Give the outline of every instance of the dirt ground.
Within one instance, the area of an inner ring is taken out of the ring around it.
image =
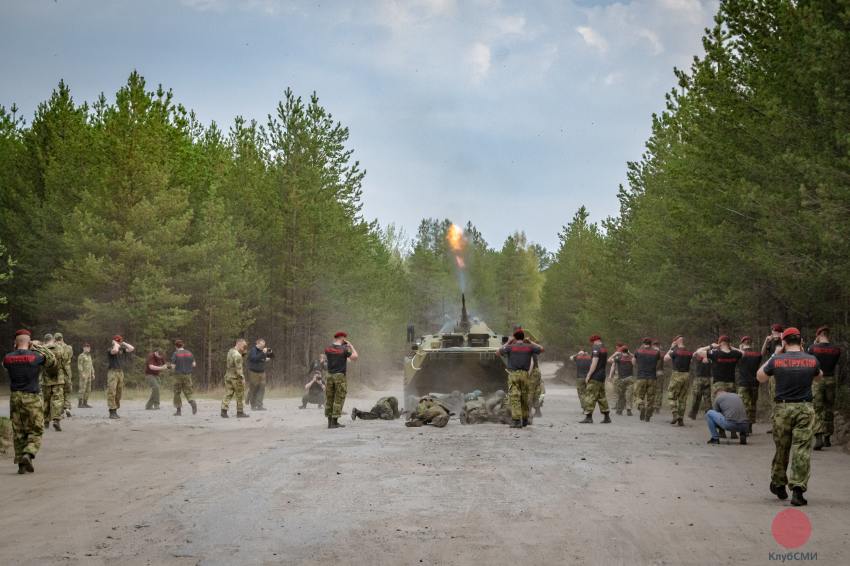
[[[445,429],[404,427],[401,422],[352,422],[344,416],[345,429],[328,431],[322,412],[314,407],[298,411],[298,399],[270,399],[268,411],[253,413],[250,419],[220,419],[218,400],[202,399],[198,416],[173,417],[171,408],[145,412],[142,401],[127,402],[120,421],[108,421],[103,401],[67,420],[63,432],[47,432],[34,474],[18,476],[10,459],[0,465],[0,564],[488,564],[737,564],[770,562],[770,554],[786,551],[771,537],[771,520],[789,504],[778,501],[767,491],[773,444],[762,423],[748,445],[706,446],[707,433],[703,421],[687,421],[685,429],[670,427],[667,410],[648,424],[624,415],[609,425],[582,425],[574,388],[549,383],[543,418],[520,432],[501,425],[462,425],[454,418]],[[816,552],[819,564],[846,564],[850,555],[850,490],[847,479],[849,454],[835,448],[814,455],[806,512],[812,523],[811,539],[797,551]],[[381,392],[349,400],[346,406],[368,409]],[[3,399],[0,414],[8,415],[8,400]]]

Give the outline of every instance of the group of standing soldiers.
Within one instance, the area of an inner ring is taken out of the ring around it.
[[[773,463],[770,490],[781,499],[787,498],[786,485],[790,485],[793,493],[792,505],[806,505],[804,493],[808,482],[810,451],[831,446],[837,388],[837,368],[842,350],[830,341],[830,328],[824,325],[816,330],[814,342],[804,351],[799,329],[775,324],[759,350],[754,349],[751,336],[742,336],[736,349],[728,335],[719,336],[715,343],[692,350],[686,347],[684,337],[676,336],[665,354],[651,338],[644,338],[635,353],[620,343],[611,357],[600,336],[590,336],[591,352],[581,350],[569,358],[576,364],[578,396],[585,416],[581,423],[591,423],[597,405],[604,417],[603,423],[611,423],[605,387],[607,363],[612,364],[606,378],[613,379],[617,395],[616,412],[632,414],[633,403],[637,403],[641,421],[648,422],[657,408],[658,393],[663,382],[664,362],[671,362],[672,368],[667,394],[672,417],[670,425],[683,426],[686,412],[694,420],[700,408],[707,411],[710,401],[720,410],[717,399],[720,394],[738,396],[746,421],[729,423],[733,439],[740,430],[742,445],[756,421],[760,382],[769,382],[770,401],[773,406],[771,424],[776,450]],[[790,460],[791,467],[790,481],[785,474]],[[691,396],[690,410],[686,407],[689,389]],[[710,430],[715,430],[714,423],[709,423]],[[714,436],[708,443],[717,444]]]

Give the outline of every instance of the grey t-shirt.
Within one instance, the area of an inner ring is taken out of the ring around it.
[[[727,421],[738,423],[743,423],[748,422],[746,411],[744,405],[740,396],[734,393],[725,393],[717,395],[713,405],[713,409],[723,414]]]

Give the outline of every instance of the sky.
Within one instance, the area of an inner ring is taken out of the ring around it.
[[[584,204],[595,221],[618,213],[617,190],[625,182],[626,162],[639,159],[650,130],[652,113],[664,110],[664,96],[674,85],[673,67],[685,68],[702,52],[701,36],[716,12],[716,0],[624,0],[617,2],[589,0],[367,0],[298,2],[293,0],[0,0],[0,105],[16,103],[29,122],[36,105],[64,78],[78,102],[94,100],[101,92],[111,98],[135,68],[154,86],[161,83],[204,122],[214,121],[226,129],[238,115],[264,123],[287,87],[305,97],[316,91],[322,104],[350,131],[350,147],[367,172],[363,189],[364,217],[400,226],[412,237],[422,217],[448,218],[461,224],[471,220],[495,248],[516,229],[554,251],[560,230]]]

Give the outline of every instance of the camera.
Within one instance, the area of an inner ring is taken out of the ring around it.
[[[265,351],[266,358],[269,359],[274,358],[274,352],[272,348],[268,347],[267,347]]]

